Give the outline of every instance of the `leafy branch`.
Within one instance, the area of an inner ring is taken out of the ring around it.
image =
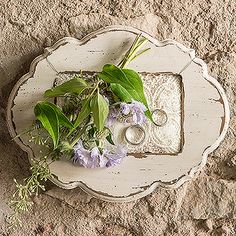
[[[152,121],[152,117],[144,92],[142,80],[139,74],[133,70],[126,68],[129,63],[150,49],[148,48],[140,51],[147,40],[138,35],[132,45],[118,65],[118,66],[110,64],[104,65],[103,70],[95,76],[89,81],[83,78],[82,74],[51,89],[46,90],[44,94],[46,101],[38,102],[34,108],[35,117],[37,126],[26,131],[21,134],[30,133],[31,135],[31,140],[35,141],[39,139],[38,144],[43,145],[49,149],[49,154],[38,160],[33,159],[30,168],[32,173],[30,177],[24,180],[23,184],[19,183],[15,180],[17,190],[14,194],[10,204],[14,211],[9,220],[13,226],[16,224],[20,224],[19,215],[29,210],[33,203],[31,199],[32,195],[37,195],[41,191],[45,191],[45,186],[41,183],[52,177],[49,167],[49,160],[52,162],[59,159],[62,156],[69,156],[71,159],[74,152],[73,147],[77,144],[80,139],[83,139],[84,145],[95,145],[102,151],[105,138],[110,144],[114,145],[111,131],[105,126],[109,111],[109,106],[108,95],[112,95],[112,105],[123,102],[129,103],[134,100],[142,103],[146,106],[147,110],[145,114]],[[64,98],[64,104],[62,108],[48,101],[48,99],[59,97]],[[47,136],[44,140],[40,132],[36,132],[36,136],[31,134],[34,130],[42,129]]]

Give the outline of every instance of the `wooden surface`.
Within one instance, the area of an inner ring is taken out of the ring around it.
[[[205,165],[208,154],[218,147],[226,132],[229,121],[229,107],[224,91],[217,81],[208,75],[206,65],[202,60],[195,58],[194,50],[187,49],[183,45],[171,40],[160,42],[143,32],[144,37],[149,39],[147,46],[151,48],[149,52],[131,63],[129,67],[141,72],[154,73],[168,72],[181,75],[183,84],[183,139],[184,143],[182,151],[177,155],[150,155],[146,158],[136,158],[132,156],[126,157],[122,164],[114,168],[100,169],[87,169],[73,165],[67,161],[56,161],[50,167],[55,176],[51,181],[63,188],[73,188],[79,186],[85,191],[96,197],[109,201],[130,201],[147,195],[157,187],[177,187],[186,181],[192,178],[195,173]],[[113,26],[92,33],[81,40],[70,38],[64,38],[51,47],[46,49],[44,54],[35,59],[31,65],[30,72],[21,78],[14,88],[9,98],[8,111],[8,124],[11,135],[14,136],[29,126],[34,118],[33,107],[37,101],[41,100],[44,91],[52,86],[58,72],[86,70],[87,71],[100,71],[103,65],[107,63],[117,63],[140,31],[129,27]],[[25,137],[16,140],[23,150],[27,151],[30,157],[38,154]]]

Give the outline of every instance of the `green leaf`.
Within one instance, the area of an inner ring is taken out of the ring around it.
[[[59,140],[59,123],[58,116],[54,109],[51,107],[45,104],[43,103],[45,102],[41,102],[37,103],[34,109],[34,112],[37,119],[38,120],[42,123],[43,126],[47,131],[51,137],[53,141],[54,147],[55,148],[57,147]]]
[[[126,76],[122,70],[118,67],[112,64],[106,64],[105,66],[104,64],[103,71],[99,73],[98,72],[98,77],[108,83],[115,83],[119,84],[125,88],[127,88],[127,87],[131,89],[133,88],[133,86],[130,82],[126,77]]]
[[[127,69],[122,69],[111,64],[108,64],[103,67],[103,71],[99,73],[98,72],[98,77],[108,83],[113,84],[113,83],[118,84],[127,90],[128,94],[135,100],[141,102],[147,107],[146,116],[152,121],[153,121],[151,112],[150,112],[146,98],[144,92],[143,84],[142,79],[141,79],[139,74],[133,70]],[[125,98],[121,92],[119,97],[122,101],[126,101],[123,99]]]
[[[106,120],[109,112],[109,107],[107,102],[102,95],[98,92],[91,100],[90,104],[93,116],[95,126],[97,127],[98,131],[102,131],[104,127],[105,123]]]
[[[87,99],[83,104],[81,110],[78,115],[76,120],[74,124],[74,128],[77,128],[83,121],[86,117],[88,117],[91,111],[90,104],[90,99]]]
[[[113,145],[115,145],[112,138],[112,134],[110,132],[109,134],[106,138],[109,143]]]
[[[152,114],[150,110],[144,93],[144,89],[142,80],[140,76],[136,71],[129,69],[122,69],[122,70],[131,83],[135,85],[135,92],[131,92],[131,96],[136,100],[143,103],[146,106],[147,110],[145,113],[146,116],[153,122]],[[130,92],[129,89],[128,91]]]
[[[114,94],[119,98],[120,98],[121,101],[130,102],[132,101],[132,97],[129,93],[124,87],[119,84],[113,83],[111,83],[110,86],[111,89]]]
[[[142,80],[140,76],[136,71],[129,69],[122,69],[123,73],[125,74],[127,78],[133,86],[133,88],[140,90],[142,89],[143,91],[143,84]]]
[[[45,91],[44,96],[47,97],[53,97],[62,96],[68,93],[71,94],[77,94],[77,95],[81,94],[88,85],[87,85],[86,81],[79,77],[76,77],[56,87]]]
[[[52,103],[45,101],[47,102],[44,102],[42,103],[48,106],[49,106],[54,109],[54,110],[57,114],[59,122],[59,124],[66,127],[70,129],[73,129],[74,127],[74,126],[69,120],[63,113],[61,109],[56,105]]]

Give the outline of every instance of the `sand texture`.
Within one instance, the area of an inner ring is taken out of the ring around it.
[[[141,0],[100,0],[0,0],[0,110],[1,114],[0,119],[0,235],[29,236],[33,235],[54,236],[156,236],[160,235],[171,236],[236,235],[236,77],[236,0]],[[31,61],[37,56],[43,52],[44,47],[52,45],[55,41],[65,36],[71,36],[80,38],[91,32],[104,26],[116,24],[134,26],[147,32],[160,40],[170,38],[196,50],[196,54],[208,64],[210,74],[217,79],[226,91],[231,107],[231,118],[230,127],[225,139],[214,153],[210,155],[206,166],[193,181],[186,183],[177,190],[158,189],[152,194],[135,202],[118,204],[104,202],[90,197],[79,189],[69,190],[60,189],[48,182],[46,192],[33,199],[35,205],[29,213],[22,216],[23,226],[15,231],[8,230],[5,217],[10,211],[6,203],[15,190],[13,178],[21,180],[30,174],[27,156],[10,138],[6,124],[6,111],[7,99],[12,88],[22,75],[28,72]]]

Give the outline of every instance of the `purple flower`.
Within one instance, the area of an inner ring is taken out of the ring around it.
[[[112,107],[109,112],[109,113],[106,124],[109,127],[113,125],[116,120],[119,120],[125,123],[142,124],[146,122],[147,120],[145,115],[145,111],[148,109],[142,103],[137,101],[133,101],[133,102],[129,104],[127,103],[121,103],[119,108]]]
[[[120,106],[121,108],[122,114],[127,115],[132,115],[132,122],[130,123],[138,124],[142,124],[146,122],[146,117],[144,113],[147,109],[142,103],[137,101],[133,101],[131,104],[123,103],[122,102]]]
[[[111,127],[118,118],[120,114],[119,110],[114,107],[111,107],[109,111],[109,113],[106,121],[106,125],[107,127]]]
[[[110,167],[115,166],[121,163],[123,159],[127,154],[127,150],[125,146],[121,145],[118,145],[115,153],[110,153],[109,151],[106,155],[108,159],[108,162],[106,164],[107,167]]]
[[[87,168],[93,168],[102,167],[106,166],[106,162],[104,162],[104,158],[100,153],[97,147],[94,147],[91,151],[84,148],[81,140],[80,139],[76,145],[75,144],[74,150],[74,154],[73,159],[72,159],[74,163],[77,163]]]
[[[81,140],[80,139],[74,148],[74,155],[72,159],[74,164],[75,163],[79,163],[78,164],[87,168],[109,167],[119,165],[123,159],[126,155],[127,151],[125,146],[119,145],[118,146],[115,152],[112,151],[107,149],[104,149],[102,154],[97,147],[92,148],[94,149],[88,150],[84,148]]]
[[[120,106],[122,114],[127,115],[129,114],[131,110],[130,111],[131,105],[132,104],[123,103],[122,102]]]

